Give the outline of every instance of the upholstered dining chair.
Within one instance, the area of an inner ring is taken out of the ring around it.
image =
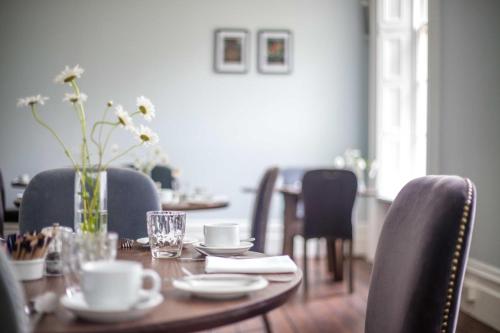
[[[18,219],[19,213],[17,209],[13,210],[11,209],[7,209],[6,200],[5,185],[3,179],[2,172],[0,169],[0,236],[2,236],[4,232],[4,223],[7,222],[18,222]]]
[[[265,247],[266,233],[272,197],[277,177],[279,173],[279,169],[277,167],[273,167],[266,170],[262,178],[261,178],[254,203],[251,228],[251,234],[255,239],[252,251],[261,252],[265,252]]]
[[[155,186],[151,179],[140,172],[123,168],[109,168],[107,172],[108,196],[108,231],[116,231],[121,237],[136,239],[147,235],[145,219],[147,211],[161,210],[158,194]],[[40,173],[31,180],[24,193],[20,213],[20,231],[24,232],[32,230],[39,230],[56,222],[64,226],[74,227],[74,201],[75,171],[70,168],[48,170]]]
[[[3,178],[1,170],[0,171],[0,237],[4,237],[4,224],[6,220],[5,212],[6,208],[6,204],[5,191],[4,187]]]
[[[370,283],[365,326],[365,333],[411,333],[430,332],[451,333],[455,332],[460,302],[461,291],[468,255],[475,215],[476,193],[475,188],[471,181],[457,176],[428,176],[410,181],[400,192],[389,209],[379,240]]]
[[[151,171],[151,178],[156,182],[160,182],[161,184],[161,188],[164,189],[172,189],[173,187],[173,179],[172,170],[170,167],[162,165],[156,165]]]
[[[320,169],[318,170],[312,170],[305,173],[302,182],[302,192],[304,204],[304,220],[302,234],[304,241],[304,265],[303,269],[304,273],[304,285],[306,292],[308,288],[307,259],[307,240],[314,238],[325,238],[328,240],[340,239],[349,241],[349,292],[353,293],[353,263],[352,265],[353,251],[352,212],[356,196],[357,188],[357,180],[355,174],[348,170]],[[343,259],[343,253],[339,254]]]
[[[29,333],[29,320],[24,310],[24,295],[20,284],[15,276],[10,263],[4,252],[0,250],[0,323],[2,332],[23,333]]]

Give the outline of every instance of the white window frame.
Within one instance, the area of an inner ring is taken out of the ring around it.
[[[427,143],[426,126],[427,102],[420,110],[425,112],[425,118],[417,123],[417,86],[416,65],[417,35],[414,24],[416,3],[422,0],[377,0],[375,6],[373,30],[375,34],[372,40],[371,65],[374,69],[370,72],[375,77],[371,81],[371,97],[374,107],[371,119],[374,123],[371,127],[375,134],[370,136],[375,142],[374,152],[379,164],[379,176],[377,180],[377,185],[379,197],[386,200],[393,200],[403,185],[415,177],[426,175]]]

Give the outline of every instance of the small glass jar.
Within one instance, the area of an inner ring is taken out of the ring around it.
[[[48,248],[47,253],[45,260],[45,275],[50,276],[59,276],[63,274],[63,270],[61,257],[62,243],[62,232],[67,231],[72,232],[72,229],[68,227],[60,226],[59,223],[55,223],[50,227],[46,227],[41,230],[43,234],[52,238],[52,240]]]

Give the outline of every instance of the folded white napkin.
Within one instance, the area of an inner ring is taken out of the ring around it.
[[[262,274],[269,273],[293,273],[297,271],[297,265],[291,260],[289,256],[282,256],[266,257],[250,259],[235,259],[209,256],[206,258],[205,271],[208,273],[258,273]]]

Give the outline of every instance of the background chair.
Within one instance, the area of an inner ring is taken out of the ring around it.
[[[254,245],[251,251],[264,252],[265,248],[266,233],[271,201],[277,177],[279,173],[279,168],[274,167],[267,170],[266,171],[261,179],[257,192],[253,211],[251,231],[251,236],[255,238]]]
[[[172,170],[170,167],[162,165],[157,165],[152,169],[151,174],[151,178],[152,178],[154,182],[160,182],[161,184],[161,188],[164,189],[172,189],[173,187],[173,181],[174,179],[172,175]]]
[[[461,291],[474,221],[476,197],[474,185],[468,180],[455,176],[428,176],[411,181],[403,188],[394,201],[385,220],[379,240],[369,290],[365,328],[366,333],[386,332],[394,333],[440,332],[444,333],[455,332],[460,302]]]
[[[4,230],[4,223],[7,222],[18,222],[19,218],[19,212],[17,209],[13,210],[8,210],[6,204],[6,200],[5,187],[1,170],[0,171],[0,236],[3,236]]]
[[[2,181],[1,171],[0,174],[0,237],[4,237],[4,233],[5,213],[5,198],[3,186],[1,185]]]
[[[29,333],[29,320],[24,310],[24,298],[21,286],[14,274],[13,270],[9,261],[3,251],[0,251],[0,323],[2,332],[23,333]]]
[[[347,170],[327,170],[323,169],[309,171],[305,173],[302,183],[302,191],[305,211],[302,235],[304,239],[304,284],[306,291],[308,287],[307,260],[307,240],[313,238],[326,238],[330,240],[340,239],[349,241],[349,292],[353,292],[353,270],[352,266],[353,248],[352,223],[352,212],[357,190],[357,181],[354,173]],[[342,257],[343,253],[339,253]]]
[[[147,235],[146,222],[146,211],[161,210],[157,191],[154,184],[150,178],[137,171],[126,169],[110,168],[107,172],[108,196],[108,230],[118,232],[119,236],[134,239]],[[30,182],[24,193],[20,214],[20,231],[39,230],[56,222],[74,228],[74,193],[75,171],[69,168],[44,171],[35,176]]]

